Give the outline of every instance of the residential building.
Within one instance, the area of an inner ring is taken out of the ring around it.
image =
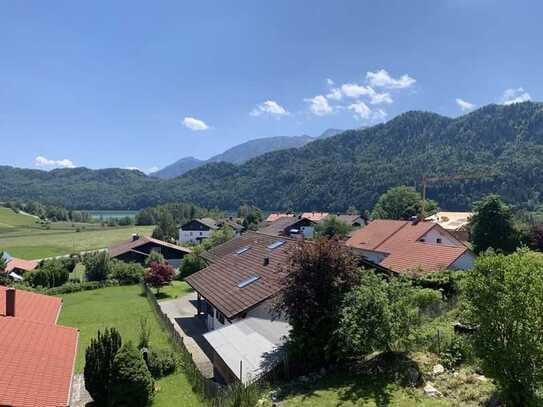
[[[317,223],[309,219],[300,217],[281,217],[259,230],[260,233],[277,236],[295,237],[300,236],[311,238],[314,236],[315,228]]]
[[[161,253],[165,259],[172,267],[177,268],[181,265],[183,257],[192,251],[188,248],[184,247],[150,237],[145,236],[133,235],[132,240],[128,242],[113,246],[108,249],[110,257],[115,258],[127,262],[135,262],[143,265],[151,252],[153,251]]]
[[[459,240],[465,242],[469,241],[471,236],[470,231],[471,231],[470,224],[473,214],[472,212],[439,212],[426,218],[426,220],[437,223]]]
[[[0,286],[0,372],[0,405],[16,407],[68,406],[70,402],[72,381],[74,372],[79,333],[77,329],[60,326],[56,324],[61,309],[62,299],[21,290]]]
[[[22,280],[22,274],[33,270],[38,267],[38,262],[33,260],[26,260],[13,257],[7,252],[3,252],[2,257],[6,263],[6,267],[5,270],[0,270],[0,274],[2,272],[9,274],[8,275],[12,278],[16,280]]]
[[[208,218],[202,218],[198,219],[194,219],[186,223],[180,227],[179,236],[179,241],[182,243],[191,243],[198,244],[207,238],[211,237],[212,233],[220,228],[218,224],[214,219]]]
[[[268,216],[265,220],[265,222],[271,223],[283,217],[292,217],[296,216],[292,213],[272,213],[268,215]]]
[[[322,220],[328,219],[326,218],[333,216],[334,216],[340,221],[348,225],[353,228],[358,228],[362,227],[366,225],[366,220],[360,215],[339,214],[335,215],[331,214]]]
[[[426,273],[438,271],[444,269],[468,269],[474,266],[475,254],[462,242],[436,223],[425,221],[374,220],[362,229],[354,232],[345,244],[352,248],[362,256],[372,262],[398,273]]]
[[[327,212],[303,212],[300,217],[308,219],[314,222],[319,222],[326,218],[330,214]]]

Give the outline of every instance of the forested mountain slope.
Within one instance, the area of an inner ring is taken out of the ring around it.
[[[300,148],[267,153],[238,166],[226,163],[207,164],[188,172],[184,176],[167,181],[155,180],[136,171],[114,170],[93,171],[84,169],[62,170],[49,173],[0,167],[0,201],[9,198],[33,198],[79,208],[132,208],[170,201],[192,201],[206,207],[233,209],[243,202],[252,203],[264,209],[316,209],[340,211],[353,205],[360,209],[371,208],[380,193],[394,185],[418,185],[423,175],[469,175],[477,178],[433,184],[428,188],[428,196],[437,200],[442,208],[457,210],[469,208],[474,200],[489,192],[498,192],[511,203],[532,207],[543,201],[543,104],[526,102],[509,106],[489,105],[464,116],[454,119],[427,112],[407,112],[381,125],[359,130],[350,130],[330,138],[311,142]]]

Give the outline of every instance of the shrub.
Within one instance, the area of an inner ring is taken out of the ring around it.
[[[149,255],[145,261],[145,266],[149,267],[152,263],[156,263],[165,264],[166,262],[164,256],[159,252],[155,250],[151,250],[151,251]]]
[[[469,345],[465,339],[459,336],[454,336],[449,344],[445,350],[440,355],[442,364],[447,368],[451,369],[459,365],[468,359],[470,353],[470,349]]]
[[[110,269],[111,271],[109,277],[112,279],[116,280],[121,284],[135,284],[139,283],[143,280],[143,276],[145,272],[144,268],[140,265],[136,263],[128,263],[115,259],[111,260]]]
[[[117,406],[139,406],[143,407],[148,405],[152,398],[154,390],[154,383],[151,375],[139,350],[138,351],[130,341],[119,349],[113,360],[111,375],[111,404]]]
[[[487,254],[478,258],[475,268],[468,271],[464,285],[466,301],[466,315],[469,325],[479,327],[472,336],[474,354],[481,359],[483,368],[489,376],[495,378],[504,396],[511,405],[529,405],[543,382],[543,339],[541,327],[541,317],[543,313],[543,254],[522,249],[509,256],[501,254]]]
[[[179,275],[180,279],[187,277],[196,272],[206,267],[207,266],[206,262],[201,255],[203,250],[200,246],[196,246],[191,253],[185,256],[181,266]]]
[[[175,355],[172,351],[162,350],[156,351],[152,350],[148,353],[147,364],[148,368],[153,377],[157,379],[168,375],[172,373],[176,370],[176,363],[177,363]]]
[[[156,289],[157,295],[159,292],[161,286],[168,285],[172,281],[175,276],[175,271],[170,265],[153,262],[150,266],[150,269],[144,276],[145,285],[146,284]]]
[[[61,286],[69,280],[70,264],[64,260],[58,259],[42,261],[37,269],[31,272],[26,276],[28,281],[31,286],[48,288]]]
[[[122,341],[120,334],[115,328],[107,329],[104,332],[98,331],[97,337],[91,339],[91,342],[85,353],[85,365],[84,370],[85,386],[91,396],[98,405],[107,405],[111,398],[111,377],[114,358],[118,351],[121,347]]]
[[[100,252],[95,252],[84,254],[82,258],[82,261],[85,267],[85,276],[88,281],[103,281],[107,279],[110,272],[110,261],[109,254],[105,251],[98,251]]]
[[[117,286],[119,285],[118,281],[114,280],[107,280],[105,281],[98,281],[76,282],[67,282],[61,286],[48,289],[43,292],[49,295],[55,295],[64,294],[83,291],[92,290],[106,287]]]
[[[139,323],[140,324],[139,335],[138,349],[149,348],[150,339],[151,333],[151,329],[148,322],[148,319],[144,317],[141,317]]]

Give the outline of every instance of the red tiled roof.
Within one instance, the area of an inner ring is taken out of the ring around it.
[[[15,318],[38,322],[48,324],[55,324],[57,320],[60,311],[62,300],[57,297],[48,296],[21,290],[16,290]],[[7,288],[4,286],[0,286],[0,320],[2,320],[5,315],[6,292]]]
[[[276,294],[281,288],[279,266],[284,265],[288,257],[288,251],[297,241],[288,238],[271,236],[255,232],[248,232],[207,252],[204,256],[212,262],[208,267],[186,278],[187,283],[191,286],[229,319],[255,306]],[[242,288],[238,287],[240,283],[253,276],[259,276],[258,280]],[[269,249],[268,246],[280,240],[285,241],[283,245],[274,249]],[[242,253],[236,255],[236,251],[246,247],[251,247]],[[264,257],[269,257],[269,265],[264,265]]]
[[[68,405],[78,339],[78,333],[77,329],[48,324],[40,323],[16,317],[0,317],[0,405],[5,406],[28,407],[55,407]],[[18,289],[17,297],[22,293]]]
[[[265,222],[273,222],[283,217],[294,217],[294,214],[280,213],[271,213],[265,220]]]
[[[319,222],[325,218],[330,214],[326,212],[306,212],[301,215],[302,219],[303,218],[309,219],[315,222]]]
[[[432,272],[448,267],[469,249],[459,241],[458,245],[432,244],[419,241],[420,238],[434,228],[439,228],[441,233],[450,236],[450,234],[438,225],[431,222],[419,222],[415,224],[409,221],[383,220],[375,220],[363,228],[353,233],[351,238],[347,240],[346,245],[363,250],[374,251],[387,254],[379,265],[397,272],[405,272],[420,269],[426,272]]]
[[[35,269],[38,265],[38,262],[31,260],[27,260],[16,258],[11,258],[11,259],[7,264],[6,270],[4,271],[8,273],[13,271],[16,269],[18,269],[26,271],[31,271]]]
[[[192,251],[188,248],[180,246],[167,242],[156,239],[146,236],[140,236],[138,239],[129,241],[121,244],[110,247],[108,251],[111,257],[116,257],[120,255],[128,252],[139,247],[148,243],[153,243],[161,246],[168,247],[172,249],[180,251],[188,254]]]

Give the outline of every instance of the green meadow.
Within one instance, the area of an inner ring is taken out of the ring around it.
[[[151,235],[153,226],[141,226],[113,227],[90,223],[57,222],[46,225],[42,225],[37,218],[26,214],[16,213],[8,208],[0,207],[0,251],[7,251],[14,256],[26,259],[38,259],[46,257],[62,255],[78,252],[103,248],[128,240],[134,232],[144,235]]]

